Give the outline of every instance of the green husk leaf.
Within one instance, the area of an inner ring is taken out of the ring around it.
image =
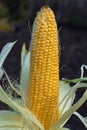
[[[71,92],[73,93],[71,95],[69,91],[71,90],[71,88],[70,84],[63,81],[60,81],[60,91],[59,95],[60,99],[59,97],[60,101],[59,102],[60,104],[59,109],[61,110],[62,114],[66,112],[64,111],[67,111],[71,106],[73,102],[75,97],[75,93]],[[65,99],[66,94],[67,96]],[[69,96],[69,94],[70,94],[70,95]],[[64,100],[63,101],[63,99],[64,99]]]
[[[0,79],[2,77],[4,73],[1,67],[0,69]]]
[[[28,50],[27,52],[25,44],[24,42],[22,49],[21,56],[21,66],[22,68],[25,63],[26,55],[28,54]]]
[[[70,109],[66,111],[60,118],[51,128],[51,130],[52,130],[62,127],[67,121],[76,110],[81,106],[82,106],[82,105],[87,99],[87,91],[85,92],[84,92],[83,96],[80,98],[78,102],[69,108]]]
[[[77,112],[74,112],[74,113],[82,122],[87,129],[87,119],[81,115]]]
[[[77,86],[77,88],[87,88],[87,83],[79,83]]]
[[[24,106],[20,105],[20,103],[18,104],[19,103],[13,100],[5,93],[1,87],[0,85],[0,101],[1,101],[8,105],[12,108],[14,109],[12,110],[14,110],[20,114],[26,121],[27,122],[29,127],[34,129],[38,128],[36,129],[40,128],[40,130],[44,130],[43,126],[41,124],[37,118],[28,110],[30,109],[28,109]]]
[[[23,129],[23,126],[25,128],[23,119],[19,113],[18,115],[18,113],[6,110],[1,110],[0,113],[0,130],[6,130],[13,129],[18,130]],[[27,130],[29,129],[24,129]]]
[[[78,83],[79,82],[86,81],[87,79],[87,77],[83,77],[84,73],[84,68],[87,69],[87,66],[83,64],[81,67],[81,74],[80,78],[72,79],[72,80],[64,78],[62,80],[73,83]]]
[[[1,68],[7,56],[16,42],[15,40],[15,42],[11,42],[5,45],[2,49],[2,50],[0,54],[0,68]]]
[[[23,91],[24,97],[26,95],[27,91],[29,78],[29,74],[30,62],[30,52],[26,55],[25,59],[24,64],[21,70],[20,82],[21,90]]]
[[[54,130],[71,130],[67,128],[62,127],[64,128],[58,128]]]
[[[70,80],[65,78],[61,79],[64,81],[66,81],[70,83],[71,82],[72,83],[76,83],[80,82],[85,81],[87,80],[87,77],[82,77],[84,78],[78,78]]]

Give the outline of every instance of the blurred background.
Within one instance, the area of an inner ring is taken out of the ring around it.
[[[81,65],[83,64],[87,65],[87,0],[0,0],[0,51],[2,48],[6,43],[18,40],[17,44],[13,47],[13,49],[3,65],[8,75],[14,79],[18,80],[19,82],[20,69],[21,65],[20,64],[21,50],[23,43],[27,43],[26,44],[27,49],[29,49],[29,45],[31,37],[32,27],[34,19],[37,13],[43,5],[47,5],[52,8],[55,14],[56,19],[58,26],[59,33],[60,49],[60,78],[66,78],[71,79],[80,77],[81,72],[80,69]],[[72,130],[78,130],[76,129],[83,130],[87,130],[75,116],[72,116],[72,117],[67,124],[67,127],[71,129]],[[79,111],[83,116],[87,116],[87,101],[79,110]],[[80,89],[77,93],[76,98],[77,101],[84,91],[84,89]],[[85,69],[85,73],[84,76],[87,76],[87,72]],[[3,109],[3,105],[0,105],[0,109]],[[8,107],[4,105],[4,109]]]

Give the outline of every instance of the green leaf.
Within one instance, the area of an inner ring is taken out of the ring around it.
[[[51,130],[54,130],[63,126],[71,116],[80,106],[81,108],[81,104],[82,106],[83,104],[87,99],[87,91],[86,91],[76,104],[75,104],[69,108],[70,109],[66,111],[60,118],[51,128]]]
[[[28,51],[26,49],[25,44],[23,44],[21,55],[21,66],[22,68],[25,62],[26,56],[28,53]]]
[[[62,127],[64,128],[58,128],[54,130],[71,130],[67,128]]]
[[[70,83],[75,83],[85,81],[87,81],[87,77],[82,77],[84,78],[78,78],[70,80],[68,79],[63,78],[62,80],[65,81],[70,82],[68,83],[72,82]]]
[[[82,122],[87,129],[87,119],[79,114],[78,112],[74,112],[74,113]]]
[[[60,86],[59,99],[60,99],[59,104],[60,102],[59,108],[62,113],[62,114],[66,112],[64,111],[67,111],[71,106],[73,102],[75,97],[75,92],[74,94],[72,90],[71,90],[71,86],[69,85],[70,84],[63,81],[60,81]],[[71,94],[70,89],[72,92]]]
[[[21,70],[20,83],[21,89],[23,92],[25,98],[27,91],[27,90],[29,79],[29,75],[30,61],[30,54],[29,51],[25,58],[25,61]]]
[[[20,130],[26,128],[25,130],[28,130],[28,125],[27,128],[24,126],[24,121],[21,116],[21,115],[18,114],[18,113],[10,111],[6,110],[8,111],[4,110],[0,110],[0,130],[12,130],[10,129],[15,130]]]
[[[13,100],[5,93],[1,87],[0,85],[0,101],[1,101],[8,105],[12,108],[22,116],[23,116],[24,120],[25,118],[26,124],[27,122],[29,127],[35,129],[33,128],[37,129],[35,128],[40,128],[40,130],[44,130],[43,126],[42,125],[39,121],[31,112],[25,105],[24,103],[24,107],[22,103],[21,105],[19,101],[19,104],[18,102]]]
[[[3,47],[1,52],[0,55],[0,67],[1,69],[2,65],[4,62],[7,56],[16,42],[17,41],[9,43],[8,43]]]
[[[80,88],[87,88],[87,83],[80,83],[77,85],[77,89]]]
[[[0,79],[2,77],[4,73],[2,69],[0,67]]]

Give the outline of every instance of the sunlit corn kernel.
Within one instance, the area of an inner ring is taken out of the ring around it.
[[[34,21],[32,37],[31,41],[30,52],[31,56],[30,60],[30,64],[29,83],[29,89],[28,93],[29,103],[28,105],[30,110],[33,112],[43,125],[45,128],[45,130],[48,130],[50,127],[51,122],[54,112],[54,110],[57,106],[59,102],[59,69],[58,50],[58,36],[57,27],[53,11],[48,7],[46,6],[44,6],[39,12],[36,17],[35,21]],[[52,124],[59,118],[58,111],[54,118]],[[36,110],[35,108],[36,105]],[[56,52],[55,50],[56,48]]]

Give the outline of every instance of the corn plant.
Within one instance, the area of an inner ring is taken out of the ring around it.
[[[16,42],[12,43],[8,43],[2,50],[0,54],[0,68],[1,72],[0,77],[4,74],[7,80],[10,87],[19,97],[14,97],[11,92],[7,93],[3,90],[1,86],[0,87],[0,100],[12,108],[13,109],[7,110],[0,110],[0,130],[68,130],[70,129],[64,127],[64,124],[68,121],[70,117],[74,114],[82,121],[86,128],[87,128],[87,118],[82,116],[78,113],[76,111],[87,99],[87,91],[85,91],[81,98],[74,104],[73,102],[75,98],[75,91],[80,88],[83,87],[87,87],[87,83],[82,83],[81,81],[87,80],[87,77],[83,78],[84,71],[84,67],[87,68],[86,65],[82,65],[81,70],[81,77],[77,79],[69,80],[67,79],[59,80],[59,48],[58,33],[57,26],[54,14],[52,10],[47,6],[45,6],[41,8],[41,9],[38,13],[35,19],[33,27],[31,42],[30,47],[30,51],[27,51],[24,44],[23,46],[21,54],[21,66],[20,83],[15,82],[10,80],[9,77],[3,68],[3,63],[6,57],[10,51],[12,47]],[[70,82],[72,82],[76,83],[71,89]]]

